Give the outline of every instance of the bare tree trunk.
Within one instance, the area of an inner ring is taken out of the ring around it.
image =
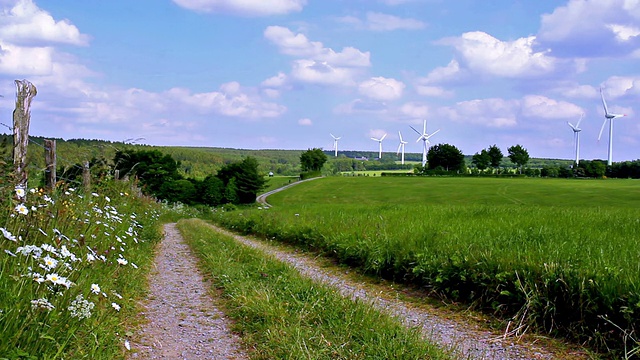
[[[57,162],[56,149],[56,140],[44,140],[45,162],[45,186],[49,187],[52,190],[54,190],[57,182],[56,175]]]
[[[14,151],[13,158],[16,178],[18,185],[26,188],[28,177],[27,179],[26,163],[27,151],[29,136],[30,112],[31,102],[37,93],[37,89],[33,84],[26,80],[14,80],[17,88],[15,109],[13,113]]]

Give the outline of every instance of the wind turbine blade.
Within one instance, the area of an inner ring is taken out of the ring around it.
[[[579,128],[580,124],[584,117],[584,114],[581,114],[581,116],[577,123],[575,127],[576,129]]]
[[[402,136],[400,131],[398,131],[399,136],[401,144],[403,141]]]
[[[569,122],[566,123],[569,125],[575,132],[576,130],[576,126],[575,126]]]
[[[423,134],[427,134],[427,122],[425,119],[423,122]]]
[[[606,102],[604,98],[602,88],[600,88],[601,97],[605,113],[605,116],[608,116],[609,114]]]
[[[417,133],[422,136],[422,133],[421,133],[413,127],[410,125],[409,125],[411,129],[412,129]]]
[[[381,142],[387,135],[386,132],[380,139]]]
[[[375,141],[380,141],[380,140],[373,137],[370,138]]]
[[[429,139],[430,138],[440,131],[440,129],[437,130],[433,133],[427,136],[426,139]]]
[[[607,121],[606,117],[603,123],[598,137],[598,141],[600,141],[601,137],[602,134]]]
[[[402,142],[399,146],[396,154],[398,155],[401,149],[402,145]]]
[[[335,140],[336,139],[334,135],[330,133],[330,136]]]

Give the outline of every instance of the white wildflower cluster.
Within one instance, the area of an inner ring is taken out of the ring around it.
[[[40,299],[31,300],[31,305],[32,309],[37,310],[43,310],[50,311],[55,309],[55,307],[45,298],[38,298]]]
[[[72,317],[77,318],[81,320],[91,317],[93,308],[95,307],[95,304],[85,299],[81,293],[73,300],[68,308],[67,308],[70,313]]]

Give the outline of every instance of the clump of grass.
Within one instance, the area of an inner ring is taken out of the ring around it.
[[[291,267],[260,252],[242,245],[229,237],[212,231],[208,225],[200,220],[183,220],[178,223],[178,227],[187,241],[201,259],[201,266],[211,277],[216,288],[222,291],[225,308],[235,322],[234,329],[242,335],[243,340],[252,350],[252,358],[259,359],[287,358],[298,359],[444,359],[448,356],[422,340],[417,330],[407,330],[391,318],[376,311],[362,303],[353,302],[340,296],[334,291],[303,277]]]
[[[135,305],[146,288],[144,273],[152,260],[154,243],[161,237],[157,223],[159,208],[153,201],[129,194],[131,184],[106,181],[96,191],[89,194],[69,187],[49,194],[40,189],[14,188],[5,198],[9,198],[10,205],[3,209],[4,216],[0,217],[0,302],[0,358],[118,358],[124,355],[126,333],[123,323],[136,312]]]

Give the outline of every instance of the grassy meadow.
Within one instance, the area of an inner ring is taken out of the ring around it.
[[[640,208],[640,182],[633,180],[596,180],[461,178],[435,177],[424,178],[336,177],[311,181],[270,196],[269,201],[274,207],[268,210],[247,209],[221,214],[217,221],[230,228],[281,240],[323,252],[345,263],[378,275],[421,285],[442,296],[489,311],[523,326],[519,330],[535,328],[586,343],[599,350],[615,349],[628,354],[638,347],[636,330],[640,329]]]

